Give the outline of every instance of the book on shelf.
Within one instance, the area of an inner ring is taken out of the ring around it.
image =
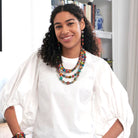
[[[92,25],[93,29],[95,29],[95,25],[96,13],[96,6],[93,2],[83,3],[79,2],[74,0],[74,3],[79,6],[81,7],[79,8],[83,8],[82,9],[84,13],[84,14],[89,21]]]
[[[90,10],[88,11],[90,15],[89,21],[91,22],[93,28],[95,28],[95,16],[96,6],[97,5],[93,4],[93,2],[88,2],[87,6],[88,4],[90,6]],[[86,17],[87,17],[87,16],[86,15]]]
[[[90,23],[92,18],[91,9],[91,5],[87,4],[86,5],[86,17],[89,21]]]

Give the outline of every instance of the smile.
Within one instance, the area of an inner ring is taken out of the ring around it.
[[[73,36],[65,36],[67,37],[63,37],[62,40],[66,42],[71,40]]]

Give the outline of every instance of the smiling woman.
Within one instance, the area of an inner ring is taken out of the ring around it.
[[[74,4],[67,4],[65,5],[61,5],[55,8],[52,12],[50,23],[49,30],[46,34],[42,45],[38,51],[33,53],[19,68],[11,80],[6,85],[0,94],[0,109],[5,117],[14,137],[40,138],[44,137],[53,138],[108,138],[122,137],[120,138],[128,138],[130,134],[130,130],[133,120],[133,115],[128,102],[128,97],[126,91],[120,83],[107,62],[98,56],[99,49],[96,41],[96,37],[93,33],[92,27],[80,7]],[[23,118],[20,125],[17,120],[14,106],[19,105],[24,109],[22,114]]]
[[[80,23],[77,18],[73,15],[68,12],[64,12],[64,11],[59,13],[55,16],[54,23],[55,32],[58,42],[60,42],[62,46],[62,55],[69,58],[74,58],[78,57],[80,53],[81,37],[81,31],[85,28],[85,24],[84,19],[81,19]]]

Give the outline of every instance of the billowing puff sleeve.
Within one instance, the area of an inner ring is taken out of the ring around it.
[[[97,138],[101,138],[110,128],[117,119],[122,123],[124,130],[120,135],[118,138],[129,138],[131,126],[133,122],[133,115],[128,99],[128,95],[126,91],[106,61],[102,60],[97,63],[97,64],[95,81],[93,89],[92,109],[92,114],[93,116],[96,129]]]
[[[5,111],[8,107],[13,106],[19,105],[21,106],[23,110],[21,126],[21,129],[27,134],[31,133],[33,129],[33,126],[35,118],[38,105],[37,96],[37,91],[38,73],[38,63],[39,59],[37,55],[37,53],[33,53],[23,64],[21,64],[19,68],[10,80],[4,87],[0,93],[0,111],[3,115],[4,116]]]

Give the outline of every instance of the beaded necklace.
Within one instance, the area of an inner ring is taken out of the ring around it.
[[[86,53],[84,49],[82,47],[80,51],[79,59],[76,65],[73,69],[65,69],[63,66],[63,64],[59,64],[57,68],[57,71],[59,76],[59,80],[63,83],[67,84],[68,85],[74,83],[77,79],[78,78],[81,71],[85,63],[86,59]],[[77,69],[78,68],[77,72],[76,72],[72,75],[64,75],[67,74],[71,73]],[[70,80],[72,81],[65,81],[65,78]]]

